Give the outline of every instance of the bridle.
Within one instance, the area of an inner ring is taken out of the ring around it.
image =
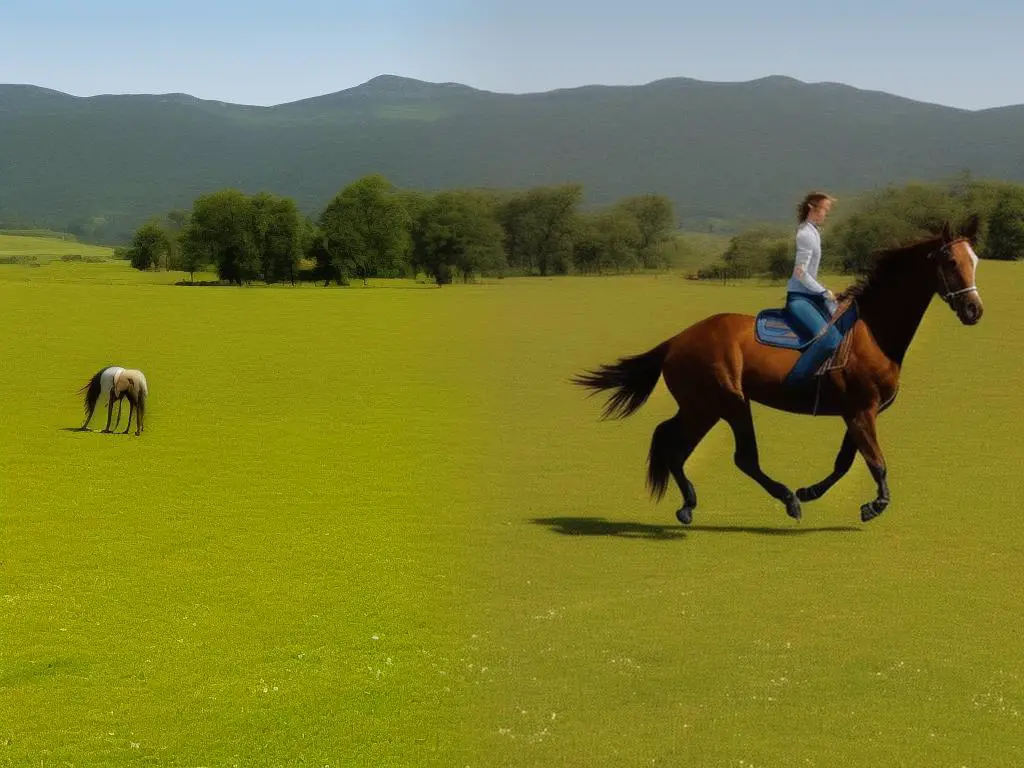
[[[975,284],[953,291],[951,291],[941,264],[939,264],[937,270],[943,289],[939,294],[942,299],[953,309],[953,299],[972,292],[977,293],[978,290]],[[952,258],[951,249],[953,245],[970,240],[965,237],[960,237],[942,245],[942,246],[929,254],[929,260],[934,260],[936,255],[940,254]]]

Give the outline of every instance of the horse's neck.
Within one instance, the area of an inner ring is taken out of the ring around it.
[[[905,269],[895,270],[883,280],[872,286],[872,290],[861,297],[858,303],[861,316],[870,329],[879,347],[888,359],[901,366],[907,351],[934,294],[931,284],[923,270],[909,264]]]

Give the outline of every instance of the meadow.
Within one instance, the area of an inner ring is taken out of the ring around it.
[[[643,475],[651,429],[674,410],[662,384],[641,411],[624,422],[599,422],[601,401],[568,384],[571,374],[647,348],[713,311],[755,312],[782,301],[780,285],[697,283],[678,275],[509,279],[437,288],[408,281],[371,281],[368,287],[176,287],[177,274],[135,272],[123,263],[62,262],[55,257],[36,267],[0,264],[0,393],[0,515],[0,765],[323,766],[1003,766],[1024,763],[1024,667],[1018,575],[1024,562],[1024,442],[1020,439],[1024,265],[982,262],[977,279],[987,312],[977,327],[963,328],[944,304],[934,301],[909,352],[899,399],[879,422],[894,502],[877,521],[860,524],[857,508],[875,494],[863,460],[822,500],[807,504],[799,524],[733,465],[731,434],[716,426],[686,465],[701,499],[691,528],[675,523],[675,489],[657,505],[647,498]],[[794,488],[828,474],[842,435],[841,423],[754,408],[764,469]],[[100,435],[104,413],[83,433],[80,388],[97,369],[115,363],[144,369],[152,392],[143,436]]]

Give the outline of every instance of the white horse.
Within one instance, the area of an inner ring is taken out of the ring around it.
[[[114,402],[118,401],[119,407],[118,419],[115,428],[119,426],[122,400],[128,399],[130,406],[128,421],[124,433],[128,433],[133,412],[136,416],[136,437],[143,431],[146,402],[148,395],[148,384],[143,373],[135,369],[128,369],[118,366],[110,366],[98,371],[80,391],[85,393],[84,405],[87,416],[80,430],[85,430],[92,418],[97,404],[102,397],[107,400],[108,417],[104,433],[111,432],[110,424]]]

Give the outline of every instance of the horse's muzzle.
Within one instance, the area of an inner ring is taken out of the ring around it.
[[[956,308],[956,313],[961,322],[965,325],[974,325],[980,320],[983,313],[983,306],[976,294],[970,294],[960,302]]]

